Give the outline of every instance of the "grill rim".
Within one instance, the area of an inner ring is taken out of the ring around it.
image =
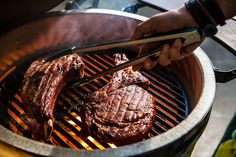
[[[84,155],[103,156],[110,155],[111,153],[115,156],[129,156],[141,154],[146,153],[165,146],[170,144],[180,138],[184,137],[196,127],[207,115],[210,111],[215,95],[215,91],[216,87],[214,74],[210,60],[202,49],[198,48],[194,53],[193,57],[195,57],[200,66],[202,73],[203,84],[202,85],[203,89],[202,90],[201,95],[195,107],[185,120],[184,120],[178,125],[168,131],[163,133],[158,136],[133,144],[122,146],[115,148],[109,148],[101,151],[97,149],[92,151],[82,150],[71,150],[70,148],[56,147],[51,145],[38,142],[16,134],[7,129],[0,124],[0,139],[5,142],[18,148],[36,154],[48,156],[62,156],[69,155],[73,156]],[[83,13],[92,13],[107,14],[126,17],[142,21],[148,19],[145,17],[137,15],[118,11],[101,9],[92,9]],[[81,13],[80,11],[76,13]],[[201,66],[204,65],[204,68]]]

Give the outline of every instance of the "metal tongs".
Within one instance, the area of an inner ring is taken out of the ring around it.
[[[187,46],[194,43],[201,41],[203,37],[202,31],[199,29],[192,28],[188,29],[172,32],[157,34],[142,39],[136,40],[130,41],[132,40],[128,40],[120,42],[115,42],[89,46],[89,47],[76,48],[71,52],[87,52],[94,51],[105,50],[113,48],[118,48],[143,44],[154,42],[159,42],[163,45],[164,44],[173,42],[176,39],[181,39],[183,43],[183,47]],[[68,87],[75,87],[85,83],[88,83],[102,76],[103,76],[114,73],[115,72],[123,69],[143,62],[148,58],[154,56],[159,56],[161,51],[160,49],[153,51],[142,55],[130,60],[129,61],[119,65],[113,67],[107,70],[100,73],[77,80],[69,84]]]

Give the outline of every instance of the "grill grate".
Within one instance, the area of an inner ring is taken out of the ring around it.
[[[68,147],[72,149],[86,149],[88,150],[97,149],[115,148],[118,147],[111,143],[105,143],[95,138],[90,136],[86,138],[81,136],[81,125],[80,110],[81,104],[79,103],[84,94],[97,90],[105,85],[111,79],[111,74],[100,78],[88,84],[84,84],[83,86],[70,89],[65,89],[60,93],[56,102],[54,114],[56,120],[53,133],[48,143],[58,146]],[[173,74],[161,66],[157,66],[151,70],[142,69],[141,73],[151,81],[151,85],[148,91],[154,96],[157,115],[156,115],[151,132],[148,134],[148,138],[158,135],[174,127],[187,117],[189,111],[189,107],[186,94],[178,80]],[[24,73],[27,67],[25,63],[20,65],[24,67],[14,67],[4,73],[0,79],[1,83],[0,118],[0,124],[14,132],[25,137],[32,138],[30,127],[30,120],[26,115],[24,107],[22,103],[18,89]],[[92,53],[83,55],[83,60],[86,66],[85,71],[85,75],[87,76],[95,74],[107,69],[113,65],[112,53]]]

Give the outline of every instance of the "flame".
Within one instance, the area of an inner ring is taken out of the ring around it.
[[[93,138],[94,137],[88,136],[87,139],[89,140],[97,146],[100,150],[104,150],[106,148],[104,147]]]

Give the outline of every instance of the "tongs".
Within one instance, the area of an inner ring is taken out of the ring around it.
[[[172,32],[157,34],[143,38],[144,39],[134,40],[132,41],[130,40],[108,43],[97,45],[91,45],[87,47],[77,48],[73,49],[72,52],[89,52],[94,51],[105,50],[115,48],[120,48],[124,47],[137,45],[155,42],[160,42],[162,46],[164,44],[173,42],[176,39],[180,39],[183,43],[183,47],[187,46],[194,43],[201,41],[203,37],[202,31],[199,29],[194,28],[190,28],[190,29],[181,30]],[[160,55],[161,50],[160,48],[132,59],[122,64],[112,67],[109,69],[91,76],[84,77],[69,84],[68,87],[75,87],[85,83],[88,83],[100,77],[110,74],[128,67],[131,66],[144,62],[147,58],[154,56],[156,57]]]

